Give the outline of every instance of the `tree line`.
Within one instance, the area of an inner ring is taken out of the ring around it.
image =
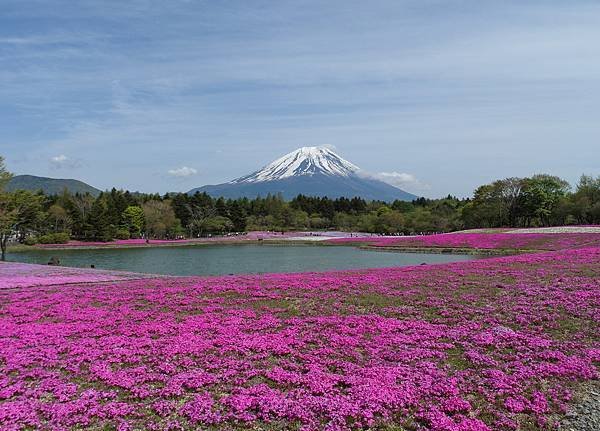
[[[9,239],[26,244],[67,242],[70,238],[85,241],[110,241],[116,239],[142,238],[159,239],[190,238],[258,230],[284,231],[293,230],[339,230],[393,235],[398,234],[445,232],[468,228],[521,227],[578,224],[600,224],[600,178],[583,175],[573,191],[567,182],[555,176],[537,175],[527,178],[508,178],[477,187],[472,198],[461,199],[451,196],[439,199],[420,198],[411,202],[399,201],[390,202],[368,201],[358,197],[333,199],[300,195],[290,201],[285,201],[281,196],[269,195],[265,197],[232,199],[215,198],[201,192],[191,195],[182,193],[158,194],[145,194],[113,189],[95,197],[89,194],[72,194],[65,190],[56,196],[26,191],[4,192],[2,187],[11,178],[0,156],[0,242],[3,258]]]

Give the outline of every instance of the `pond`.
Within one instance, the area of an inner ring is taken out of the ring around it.
[[[445,254],[406,253],[383,251],[370,251],[348,246],[290,245],[246,244],[235,245],[173,246],[168,247],[87,249],[53,250],[31,250],[8,254],[8,260],[28,263],[47,264],[51,257],[59,258],[62,266],[85,267],[92,265],[99,269],[107,269],[180,276],[197,275],[221,275],[246,273],[297,272],[408,266],[424,263],[430,264],[471,260],[480,258],[472,255]]]

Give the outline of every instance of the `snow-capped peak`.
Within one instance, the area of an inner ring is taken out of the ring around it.
[[[326,147],[302,147],[276,160],[259,170],[249,175],[231,181],[231,183],[251,183],[278,180],[295,176],[319,174],[333,176],[342,176],[346,177],[356,173],[359,169],[357,166],[342,158]]]

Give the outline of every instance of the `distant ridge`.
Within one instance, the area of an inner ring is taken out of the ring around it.
[[[102,191],[81,181],[73,179],[59,179],[29,175],[17,175],[12,178],[5,187],[6,191],[26,190],[34,192],[41,191],[48,195],[54,195],[62,193],[65,188],[72,194],[79,193],[83,194],[88,193],[94,196],[98,196]]]
[[[223,184],[205,186],[190,190],[188,193],[205,192],[215,197],[236,198],[244,197],[253,198],[270,194],[281,194],[286,199],[291,199],[300,194],[311,196],[326,196],[331,198],[346,197],[361,197],[367,200],[375,200],[390,201],[399,200],[410,201],[419,197],[382,181],[363,175],[362,171],[355,165],[339,156],[329,148],[321,147],[302,147],[270,163],[258,171]]]

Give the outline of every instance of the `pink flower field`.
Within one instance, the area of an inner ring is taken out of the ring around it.
[[[115,271],[100,270],[90,271],[85,269],[50,266],[35,265],[23,263],[4,262],[0,262],[0,289],[25,287],[55,285],[60,285],[72,283],[88,283],[104,281],[112,281],[132,279],[146,278],[150,276],[144,274]]]
[[[458,431],[553,429],[584,383],[599,379],[600,372],[600,248],[586,248],[440,265],[341,272],[200,278],[161,278],[106,281],[82,278],[62,281],[73,270],[64,268],[40,269],[39,275],[70,284],[43,286],[31,281],[28,271],[19,269],[0,292],[0,429],[5,430],[136,430],[251,429],[352,430],[357,429]]]
[[[503,250],[531,250],[536,251],[559,250],[587,247],[600,247],[600,233],[451,233],[445,234],[412,237],[379,237],[345,238],[334,239],[327,241],[334,244],[346,244],[350,243],[365,244],[378,247],[436,248],[498,249]]]

